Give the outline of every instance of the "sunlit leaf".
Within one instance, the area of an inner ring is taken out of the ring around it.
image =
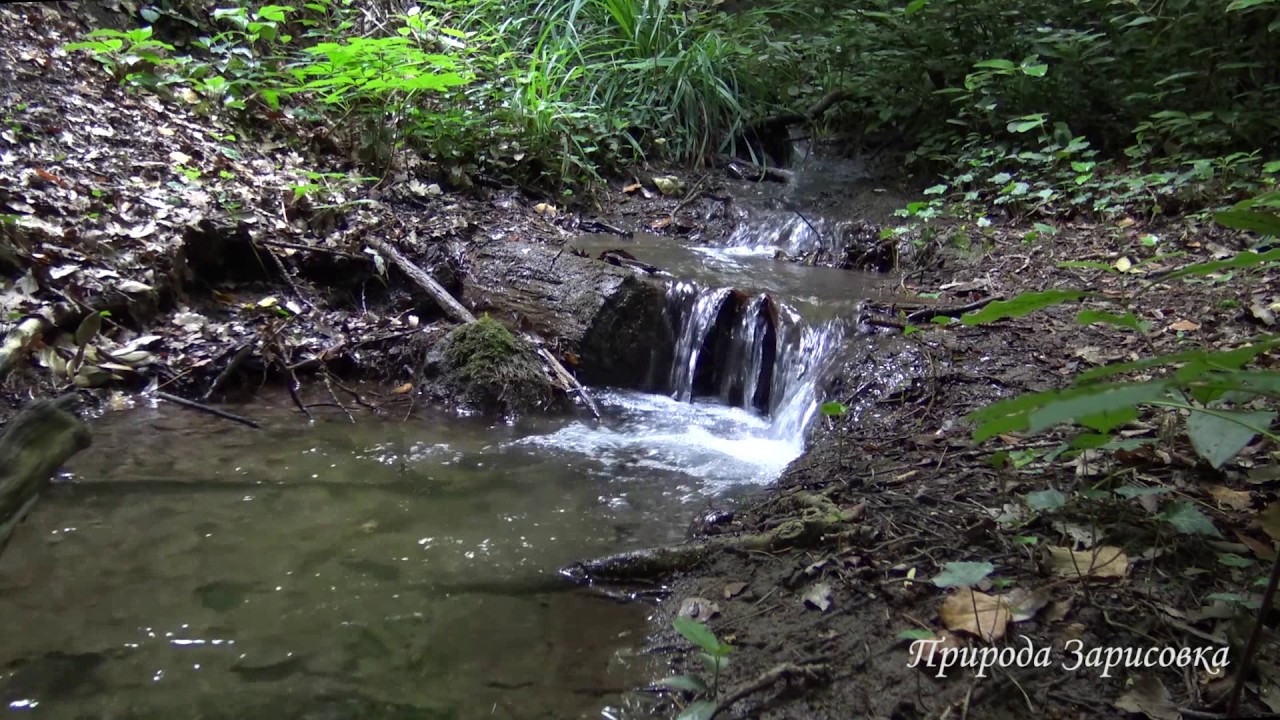
[[[1024,293],[1006,301],[995,301],[980,309],[963,315],[960,320],[967,325],[976,325],[990,323],[1004,318],[1021,317],[1041,309],[1055,305],[1080,299],[1090,294],[1082,291],[1053,289],[1039,292]]]

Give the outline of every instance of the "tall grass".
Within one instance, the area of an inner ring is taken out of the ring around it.
[[[511,68],[518,80],[510,90],[510,108],[533,133],[562,134],[564,151],[581,157],[613,153],[615,162],[641,153],[684,162],[701,159],[731,145],[746,121],[775,109],[781,99],[778,66],[761,73],[757,59],[771,36],[770,17],[792,10],[759,10],[734,15],[690,9],[685,3],[671,0],[534,0],[523,2],[489,0],[478,5],[469,18],[474,27],[502,43],[518,66]],[[593,119],[584,135],[584,112]],[[591,137],[591,129],[600,130],[601,136]]]

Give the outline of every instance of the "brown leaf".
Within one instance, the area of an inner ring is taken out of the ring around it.
[[[1218,504],[1220,508],[1227,508],[1242,511],[1249,509],[1252,503],[1252,497],[1250,492],[1232,490],[1223,486],[1214,486],[1209,488],[1209,492]]]
[[[999,598],[1010,611],[1012,622],[1023,622],[1033,619],[1049,602],[1050,598],[1047,590],[1032,590],[1017,588]]]
[[[995,642],[1004,636],[1011,617],[1009,610],[999,598],[968,589],[960,589],[945,600],[939,611],[939,616],[945,626],[950,630],[969,633],[989,642]]]
[[[407,382],[393,390],[393,394],[406,394],[413,390],[413,383]]]
[[[743,582],[732,582],[726,584],[723,590],[724,599],[730,599],[742,593],[747,588],[747,583]]]
[[[1237,538],[1251,550],[1255,556],[1262,560],[1267,561],[1274,560],[1276,553],[1274,546],[1252,537],[1236,531]]]
[[[1044,613],[1044,618],[1045,622],[1052,623],[1060,622],[1066,618],[1072,609],[1073,601],[1069,598],[1050,603]]]
[[[1280,541],[1280,501],[1276,501],[1268,505],[1268,507],[1258,514],[1257,517],[1260,527],[1274,540]]]
[[[633,183],[627,185],[623,187],[622,191],[625,193],[633,193],[638,190],[643,186],[639,183]]]
[[[1122,578],[1127,575],[1128,565],[1127,555],[1120,548],[1111,546],[1099,546],[1090,550],[1077,551],[1064,547],[1047,547],[1049,563],[1054,573],[1062,577],[1077,577],[1098,579],[1109,578]]]
[[[1117,708],[1131,713],[1142,714],[1153,720],[1180,720],[1181,716],[1168,691],[1160,680],[1153,675],[1147,674],[1138,677],[1129,690],[1117,699],[1114,704]]]
[[[1188,332],[1192,332],[1200,329],[1200,325],[1188,320],[1180,320],[1180,321],[1170,324],[1167,329],[1174,331]]]
[[[705,598],[697,597],[690,597],[684,599],[678,611],[678,616],[692,619],[705,621],[712,619],[720,614],[720,608],[717,604]]]

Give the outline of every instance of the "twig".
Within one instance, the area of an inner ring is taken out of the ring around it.
[[[349,259],[365,262],[372,262],[372,257],[365,255],[361,255],[335,249],[317,246],[273,240],[259,238],[254,241],[259,244],[286,248],[304,251],[328,254]]]
[[[913,322],[926,321],[941,316],[955,317],[971,311],[979,309],[995,301],[1003,299],[998,294],[983,299],[962,305],[931,307],[916,311],[907,315],[907,319]]]
[[[347,416],[352,424],[356,424],[356,420],[349,410],[339,399],[333,389],[330,375],[326,372],[323,376],[326,387],[334,401],[344,412]]]
[[[309,411],[307,407],[301,401],[298,395],[297,390],[299,382],[294,371],[290,368],[289,372],[291,380],[288,386],[288,391],[292,400],[295,404],[306,416],[309,422],[314,422],[314,418]]]
[[[243,362],[248,358],[252,350],[252,345],[246,342],[236,349],[231,359],[225,368],[215,379],[208,389],[201,397],[201,401],[207,402],[217,394]]]
[[[229,413],[219,409],[161,391],[155,391],[155,396],[160,399],[225,419],[243,424],[256,429],[261,429],[260,424],[251,419]]]
[[[770,687],[781,680],[796,676],[812,677],[826,671],[828,666],[820,664],[797,665],[793,663],[783,663],[764,673],[757,678],[727,695],[724,700],[719,702],[707,718],[712,719],[739,701],[750,695]]]

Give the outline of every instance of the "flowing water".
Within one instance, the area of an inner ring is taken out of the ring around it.
[[[574,560],[685,539],[688,522],[706,508],[730,505],[775,479],[802,450],[804,435],[818,408],[818,381],[854,335],[858,299],[879,293],[877,277],[773,261],[767,248],[785,241],[757,235],[758,242],[711,249],[642,237],[625,246],[642,259],[671,271],[665,306],[676,342],[663,395],[597,387],[603,420],[532,418],[500,424],[440,411],[390,409],[382,419],[333,413],[307,425],[284,396],[269,396],[238,410],[264,423],[260,432],[167,405],[136,407],[93,421],[95,445],[73,461],[0,557],[0,698],[11,715],[56,718],[649,718],[646,696],[631,692],[663,670],[644,650],[648,609],[568,586],[556,570]],[[584,247],[619,240],[583,237]]]

